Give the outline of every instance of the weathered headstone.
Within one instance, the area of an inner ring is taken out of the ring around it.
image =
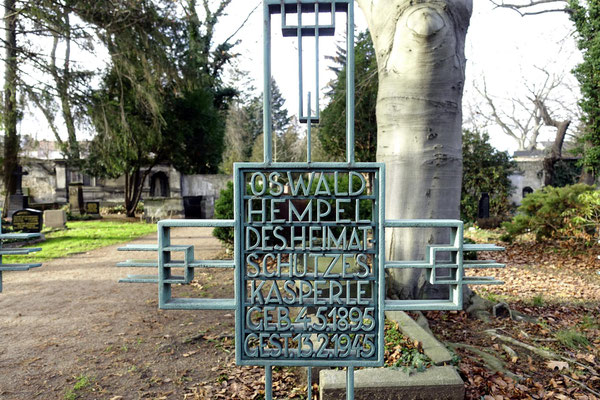
[[[99,215],[100,213],[100,202],[98,201],[95,201],[91,202],[86,202],[85,205],[85,213],[88,214],[95,215]]]
[[[46,210],[43,215],[44,221],[44,225],[49,228],[53,228],[64,229],[66,226],[66,214],[64,210]]]
[[[13,173],[15,181],[15,188],[14,193],[10,193],[9,200],[8,211],[8,215],[11,216],[18,210],[24,209],[28,207],[28,196],[23,194],[22,185],[22,175],[28,175],[28,172],[23,170],[22,166],[18,165]]]
[[[30,233],[37,233],[41,231],[43,223],[42,222],[42,212],[37,210],[31,209],[23,209],[15,212],[12,216],[12,226],[15,231],[20,231]]]
[[[478,218],[489,218],[490,216],[490,198],[488,193],[484,191],[481,195],[478,206]]]
[[[82,214],[85,212],[84,207],[82,184],[80,183],[70,183],[69,186],[69,201],[71,213],[76,214]]]

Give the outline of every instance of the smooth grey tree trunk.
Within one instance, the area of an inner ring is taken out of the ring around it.
[[[379,89],[377,105],[378,139],[377,160],[386,164],[386,219],[458,219],[462,176],[462,98],[465,75],[464,42],[472,10],[472,0],[425,0],[421,1],[397,0],[357,0],[367,19],[377,56],[379,75]],[[412,231],[396,229],[386,231],[386,256],[388,260],[407,260],[423,258],[427,244],[449,239],[447,231]],[[425,279],[420,269],[392,270],[387,295],[403,298],[422,298]]]

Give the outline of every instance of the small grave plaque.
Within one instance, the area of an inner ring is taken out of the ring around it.
[[[91,202],[86,202],[85,205],[85,210],[86,214],[96,214],[96,215],[100,214],[100,202],[98,201],[95,201]]]
[[[21,231],[29,233],[37,233],[41,231],[43,223],[43,216],[42,212],[37,210],[31,209],[23,209],[15,212],[12,216],[12,226],[15,231]]]

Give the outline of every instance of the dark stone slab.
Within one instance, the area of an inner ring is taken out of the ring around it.
[[[40,211],[32,209],[23,209],[15,212],[12,216],[12,224],[13,230],[18,231],[29,233],[38,233],[42,230],[43,222],[43,213]]]
[[[85,213],[88,214],[99,215],[100,213],[100,202],[98,201],[93,201],[91,202],[86,202],[85,205]]]

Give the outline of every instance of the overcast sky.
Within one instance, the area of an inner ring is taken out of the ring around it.
[[[578,95],[577,84],[569,72],[581,60],[573,34],[574,28],[565,13],[550,13],[536,16],[522,17],[514,11],[494,8],[488,0],[474,0],[474,10],[467,36],[466,55],[468,59],[464,100],[466,121],[469,116],[469,110],[482,103],[481,97],[474,88],[474,84],[481,87],[484,77],[489,92],[501,106],[508,107],[513,103],[509,99],[516,97],[524,98],[527,93],[526,86],[532,87],[541,85],[546,76],[537,68],[542,68],[553,74],[564,74],[565,85],[572,87],[573,91],[557,90],[565,104],[574,104]],[[273,73],[287,100],[286,104],[292,113],[297,114],[297,91],[296,40],[288,38],[282,39],[278,31],[274,29]],[[240,33],[241,43],[238,49],[242,55],[239,61],[240,68],[248,71],[255,80],[258,87],[262,87],[262,11],[259,7]],[[231,32],[232,27],[237,27],[258,2],[245,0],[234,0],[235,4],[223,27],[229,28],[217,32],[218,37],[227,37]],[[502,133],[496,126],[489,125],[485,128],[490,134],[492,143],[499,149],[512,151],[516,150],[516,142]],[[367,29],[360,7],[356,6],[356,23],[358,31]],[[330,46],[324,47],[323,52],[330,54],[335,50],[334,43],[343,37],[344,31],[338,30],[337,38],[330,40]],[[550,140],[553,136],[552,129],[546,129],[540,140]],[[305,81],[310,82],[314,81],[314,73],[306,70]],[[323,86],[331,76],[324,71],[320,81]],[[307,53],[312,52],[312,48],[307,48],[311,43],[309,38],[304,48]],[[306,66],[312,65],[313,60],[307,60]],[[476,123],[481,127],[484,121],[480,120]]]
[[[573,35],[573,28],[566,14],[554,13],[530,17],[520,17],[516,12],[500,9],[494,10],[488,0],[474,0],[474,10],[467,36],[466,53],[468,61],[464,101],[466,118],[470,109],[483,103],[473,85],[481,85],[484,78],[487,83],[488,91],[502,105],[512,104],[506,99],[525,96],[525,87],[539,85],[545,77],[537,68],[543,68],[552,73],[565,75],[565,80],[572,88],[576,88],[576,84],[569,71],[581,60]],[[297,44],[295,39],[282,38],[278,30],[274,28],[273,63],[273,74],[287,101],[286,105],[292,114],[297,114]],[[262,88],[263,71],[262,44],[262,8],[259,7],[236,36],[242,41],[236,49],[240,54],[235,67],[247,72],[257,88]],[[242,23],[248,15],[260,2],[256,0],[234,0],[229,8],[229,15],[221,20],[217,28],[216,42],[230,36]],[[27,113],[19,131],[23,134],[29,134],[41,139],[53,139],[50,131],[45,125],[43,119]],[[514,151],[516,143],[494,126],[487,126],[493,143],[498,149]],[[337,37],[323,43],[321,55],[334,53],[336,41],[341,41],[344,30],[338,28]],[[305,81],[314,97],[314,81],[313,60],[308,58],[305,65],[306,70]],[[577,90],[561,91],[560,95],[568,104],[576,102]],[[356,24],[359,31],[365,30],[366,26],[360,8],[356,7]],[[331,78],[326,71],[327,62],[322,60],[321,87]],[[315,51],[311,41],[307,40],[304,45],[307,56]],[[551,137],[553,131],[547,130],[546,138]]]

